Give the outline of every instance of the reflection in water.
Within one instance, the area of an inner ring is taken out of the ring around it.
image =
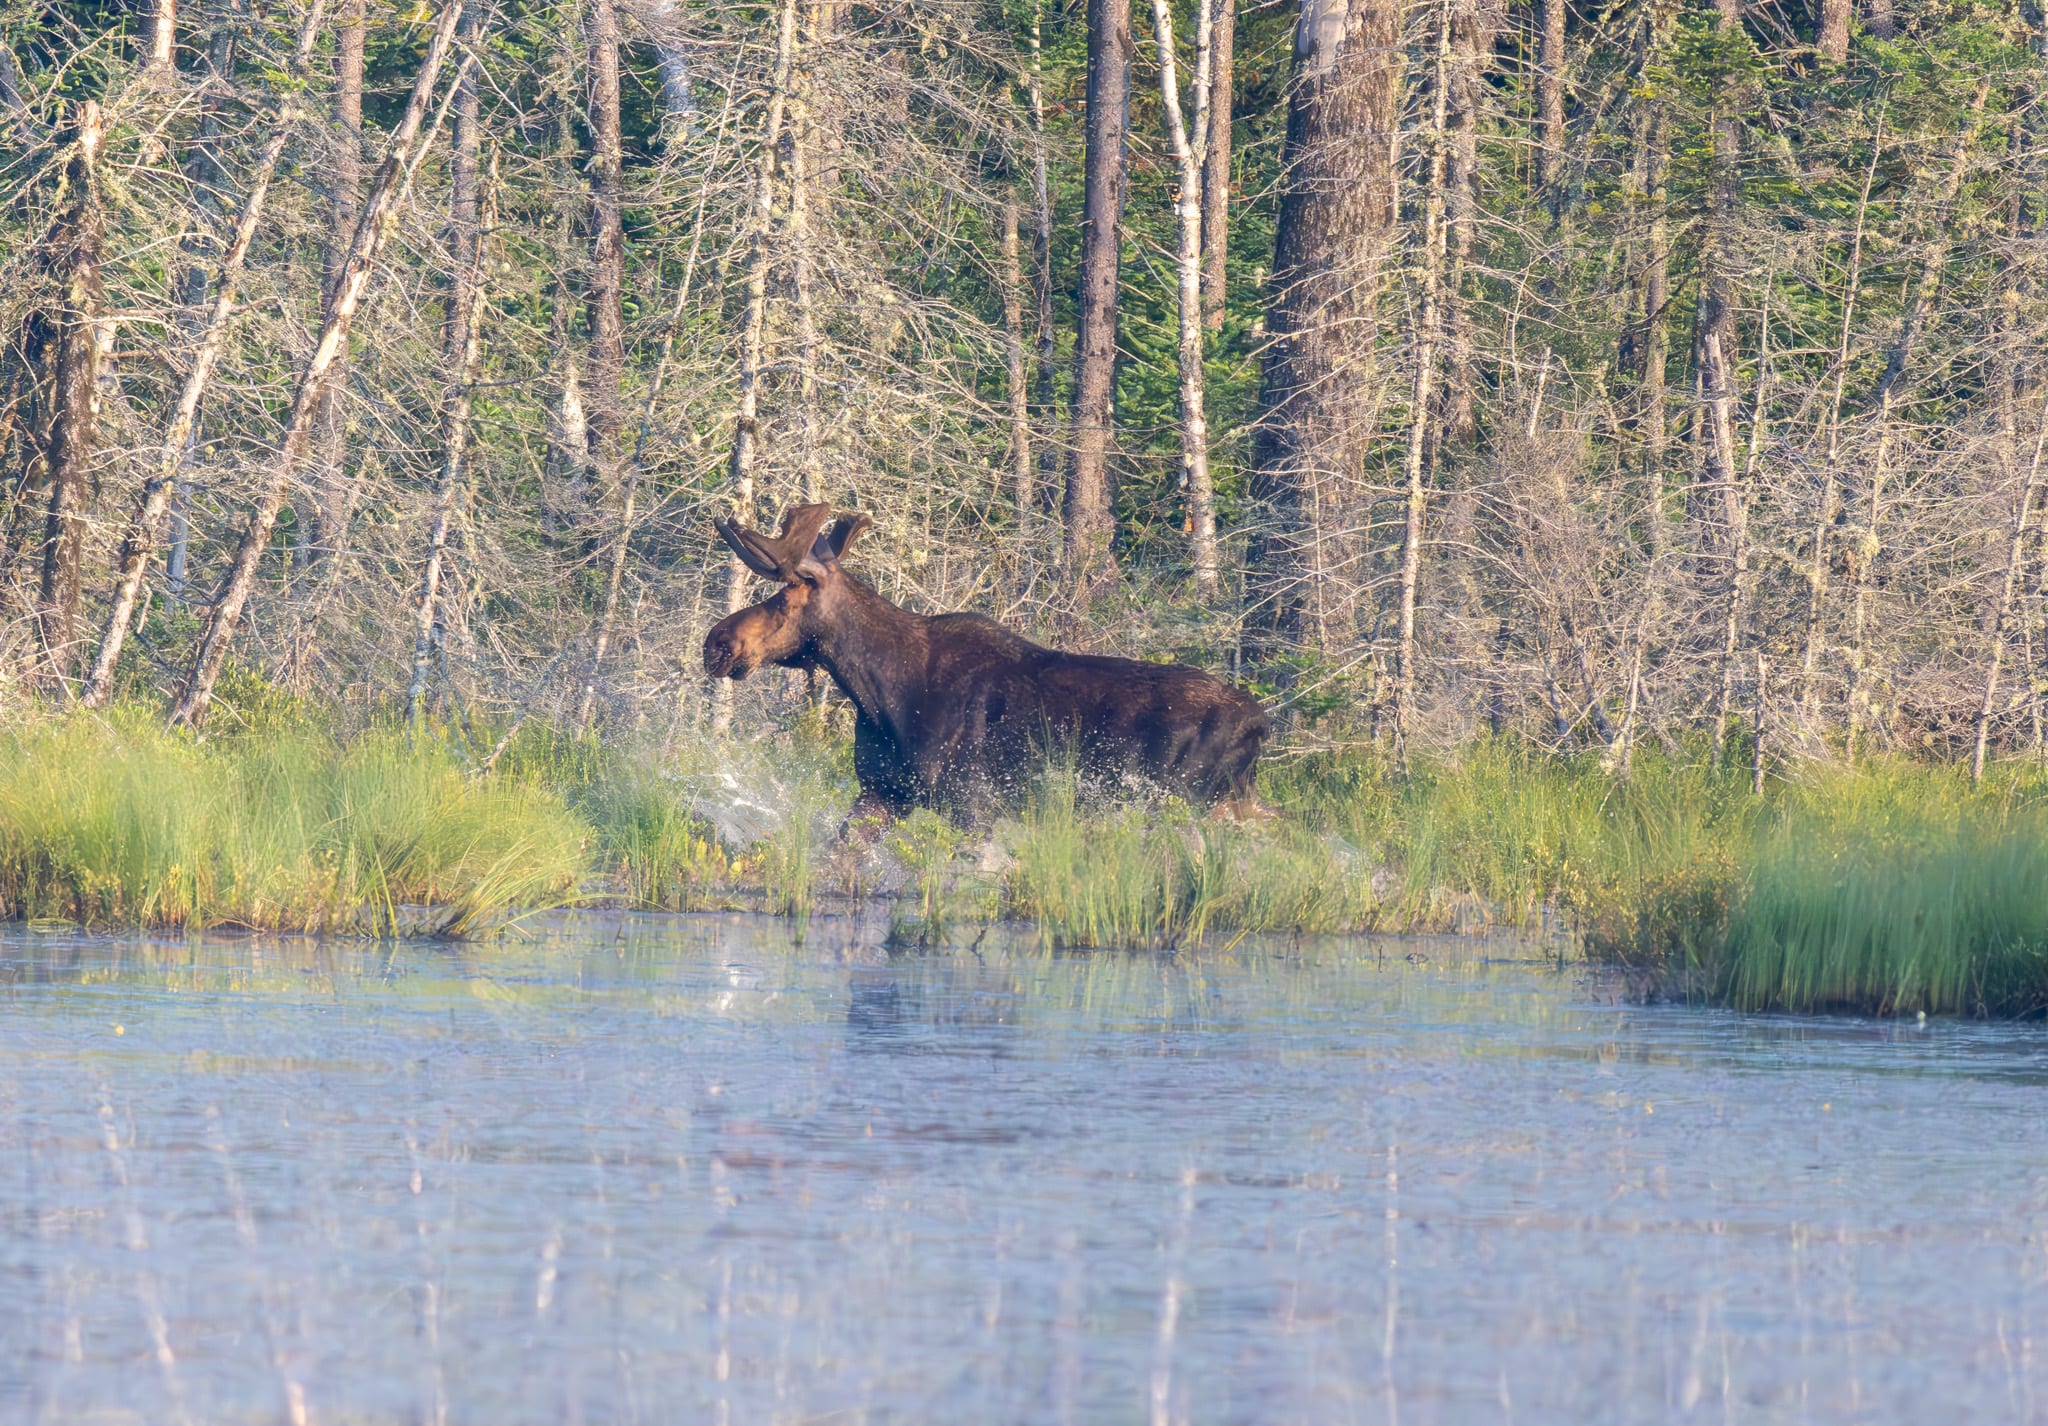
[[[1254,1422],[1918,1421],[1932,1400],[1959,1419],[2033,1420],[2048,1281],[2048,1036],[2038,1027],[1774,1019],[1630,1004],[1600,977],[1507,942],[1381,944],[1285,941],[1184,954],[1045,955],[1025,943],[890,958],[871,927],[816,921],[804,946],[755,917],[564,916],[484,951],[253,938],[164,942],[0,933],[0,1420]]]

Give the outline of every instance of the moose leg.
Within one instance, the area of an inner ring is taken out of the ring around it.
[[[850,808],[840,828],[840,840],[848,842],[856,842],[868,847],[874,846],[895,819],[895,814],[887,802],[873,792],[864,790]]]

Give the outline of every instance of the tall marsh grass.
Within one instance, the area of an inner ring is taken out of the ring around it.
[[[1243,932],[1442,929],[1566,916],[1592,956],[1656,970],[1680,990],[1746,1008],[2023,1015],[2048,1013],[2048,776],[2010,771],[1974,787],[1961,772],[1884,759],[1855,770],[1809,766],[1757,799],[1741,773],[1716,774],[1697,758],[1647,754],[1625,780],[1590,759],[1558,759],[1500,739],[1400,772],[1373,756],[1307,758],[1269,766],[1263,788],[1283,817],[1255,827],[1211,822],[1179,804],[1086,799],[1072,773],[1053,768],[1020,816],[972,833],[925,812],[890,829],[872,855],[834,835],[854,791],[844,747],[815,730],[782,742],[647,750],[525,729],[484,776],[456,750],[387,729],[341,738],[304,714],[258,719],[202,743],[134,712],[49,718],[0,733],[0,915],[88,924],[475,934],[509,910],[597,897],[648,907],[755,906],[802,920],[827,890],[891,896],[893,940],[926,946],[998,915],[1028,919],[1056,947],[1173,946]]]
[[[369,735],[345,744],[312,729],[222,738],[206,743],[159,731],[152,721],[78,717],[38,723],[0,735],[0,910],[10,917],[59,919],[88,925],[231,926],[300,930],[428,930],[459,935],[486,928],[505,908],[557,903],[575,894],[584,869],[585,827],[552,791],[516,779],[469,779],[445,753],[411,747],[394,734]]]

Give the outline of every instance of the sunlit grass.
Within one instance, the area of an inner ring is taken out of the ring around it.
[[[1592,956],[1656,970],[1667,987],[1746,1008],[1985,1014],[2048,1013],[2048,776],[2009,770],[1974,786],[1962,772],[1897,760],[1796,770],[1758,799],[1740,771],[1712,772],[1703,758],[1647,751],[1624,780],[1592,758],[1560,760],[1501,739],[1402,770],[1369,753],[1274,762],[1263,786],[1280,819],[1250,826],[1206,820],[1182,803],[1087,791],[1069,771],[1051,768],[1019,816],[971,829],[923,812],[885,831],[872,853],[837,836],[855,789],[844,746],[815,729],[776,739],[649,748],[522,728],[487,770],[459,739],[375,729],[346,737],[289,710],[204,740],[163,732],[152,715],[52,716],[0,733],[0,913],[88,925],[227,926],[360,933],[488,931],[510,911],[590,899],[647,908],[757,907],[803,923],[825,894],[888,899],[895,943],[940,945],[998,917],[1026,920],[1051,947],[1171,947],[1251,933],[1453,929],[1564,918]]]
[[[224,737],[205,743],[160,731],[151,719],[77,717],[36,723],[0,736],[0,905],[11,917],[60,919],[87,925],[238,926],[311,931],[412,929],[462,935],[485,928],[506,909],[558,903],[574,894],[583,872],[587,830],[552,791],[513,778],[468,779],[447,755],[381,733],[343,743],[313,729]]]

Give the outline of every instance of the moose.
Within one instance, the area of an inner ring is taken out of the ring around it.
[[[865,514],[836,512],[828,503],[789,508],[776,538],[718,519],[716,530],[746,568],[781,587],[771,596],[718,622],[704,638],[705,674],[738,680],[763,665],[824,670],[856,708],[855,768],[861,791],[849,821],[902,816],[921,806],[978,820],[995,809],[1017,805],[1048,758],[1073,757],[1083,775],[1113,783],[1130,777],[1177,794],[1199,808],[1244,819],[1268,816],[1253,792],[1254,767],[1272,726],[1255,698],[1196,668],[1061,652],[1035,644],[988,618],[967,612],[923,617],[889,602],[841,567],[850,546],[871,521]]]

